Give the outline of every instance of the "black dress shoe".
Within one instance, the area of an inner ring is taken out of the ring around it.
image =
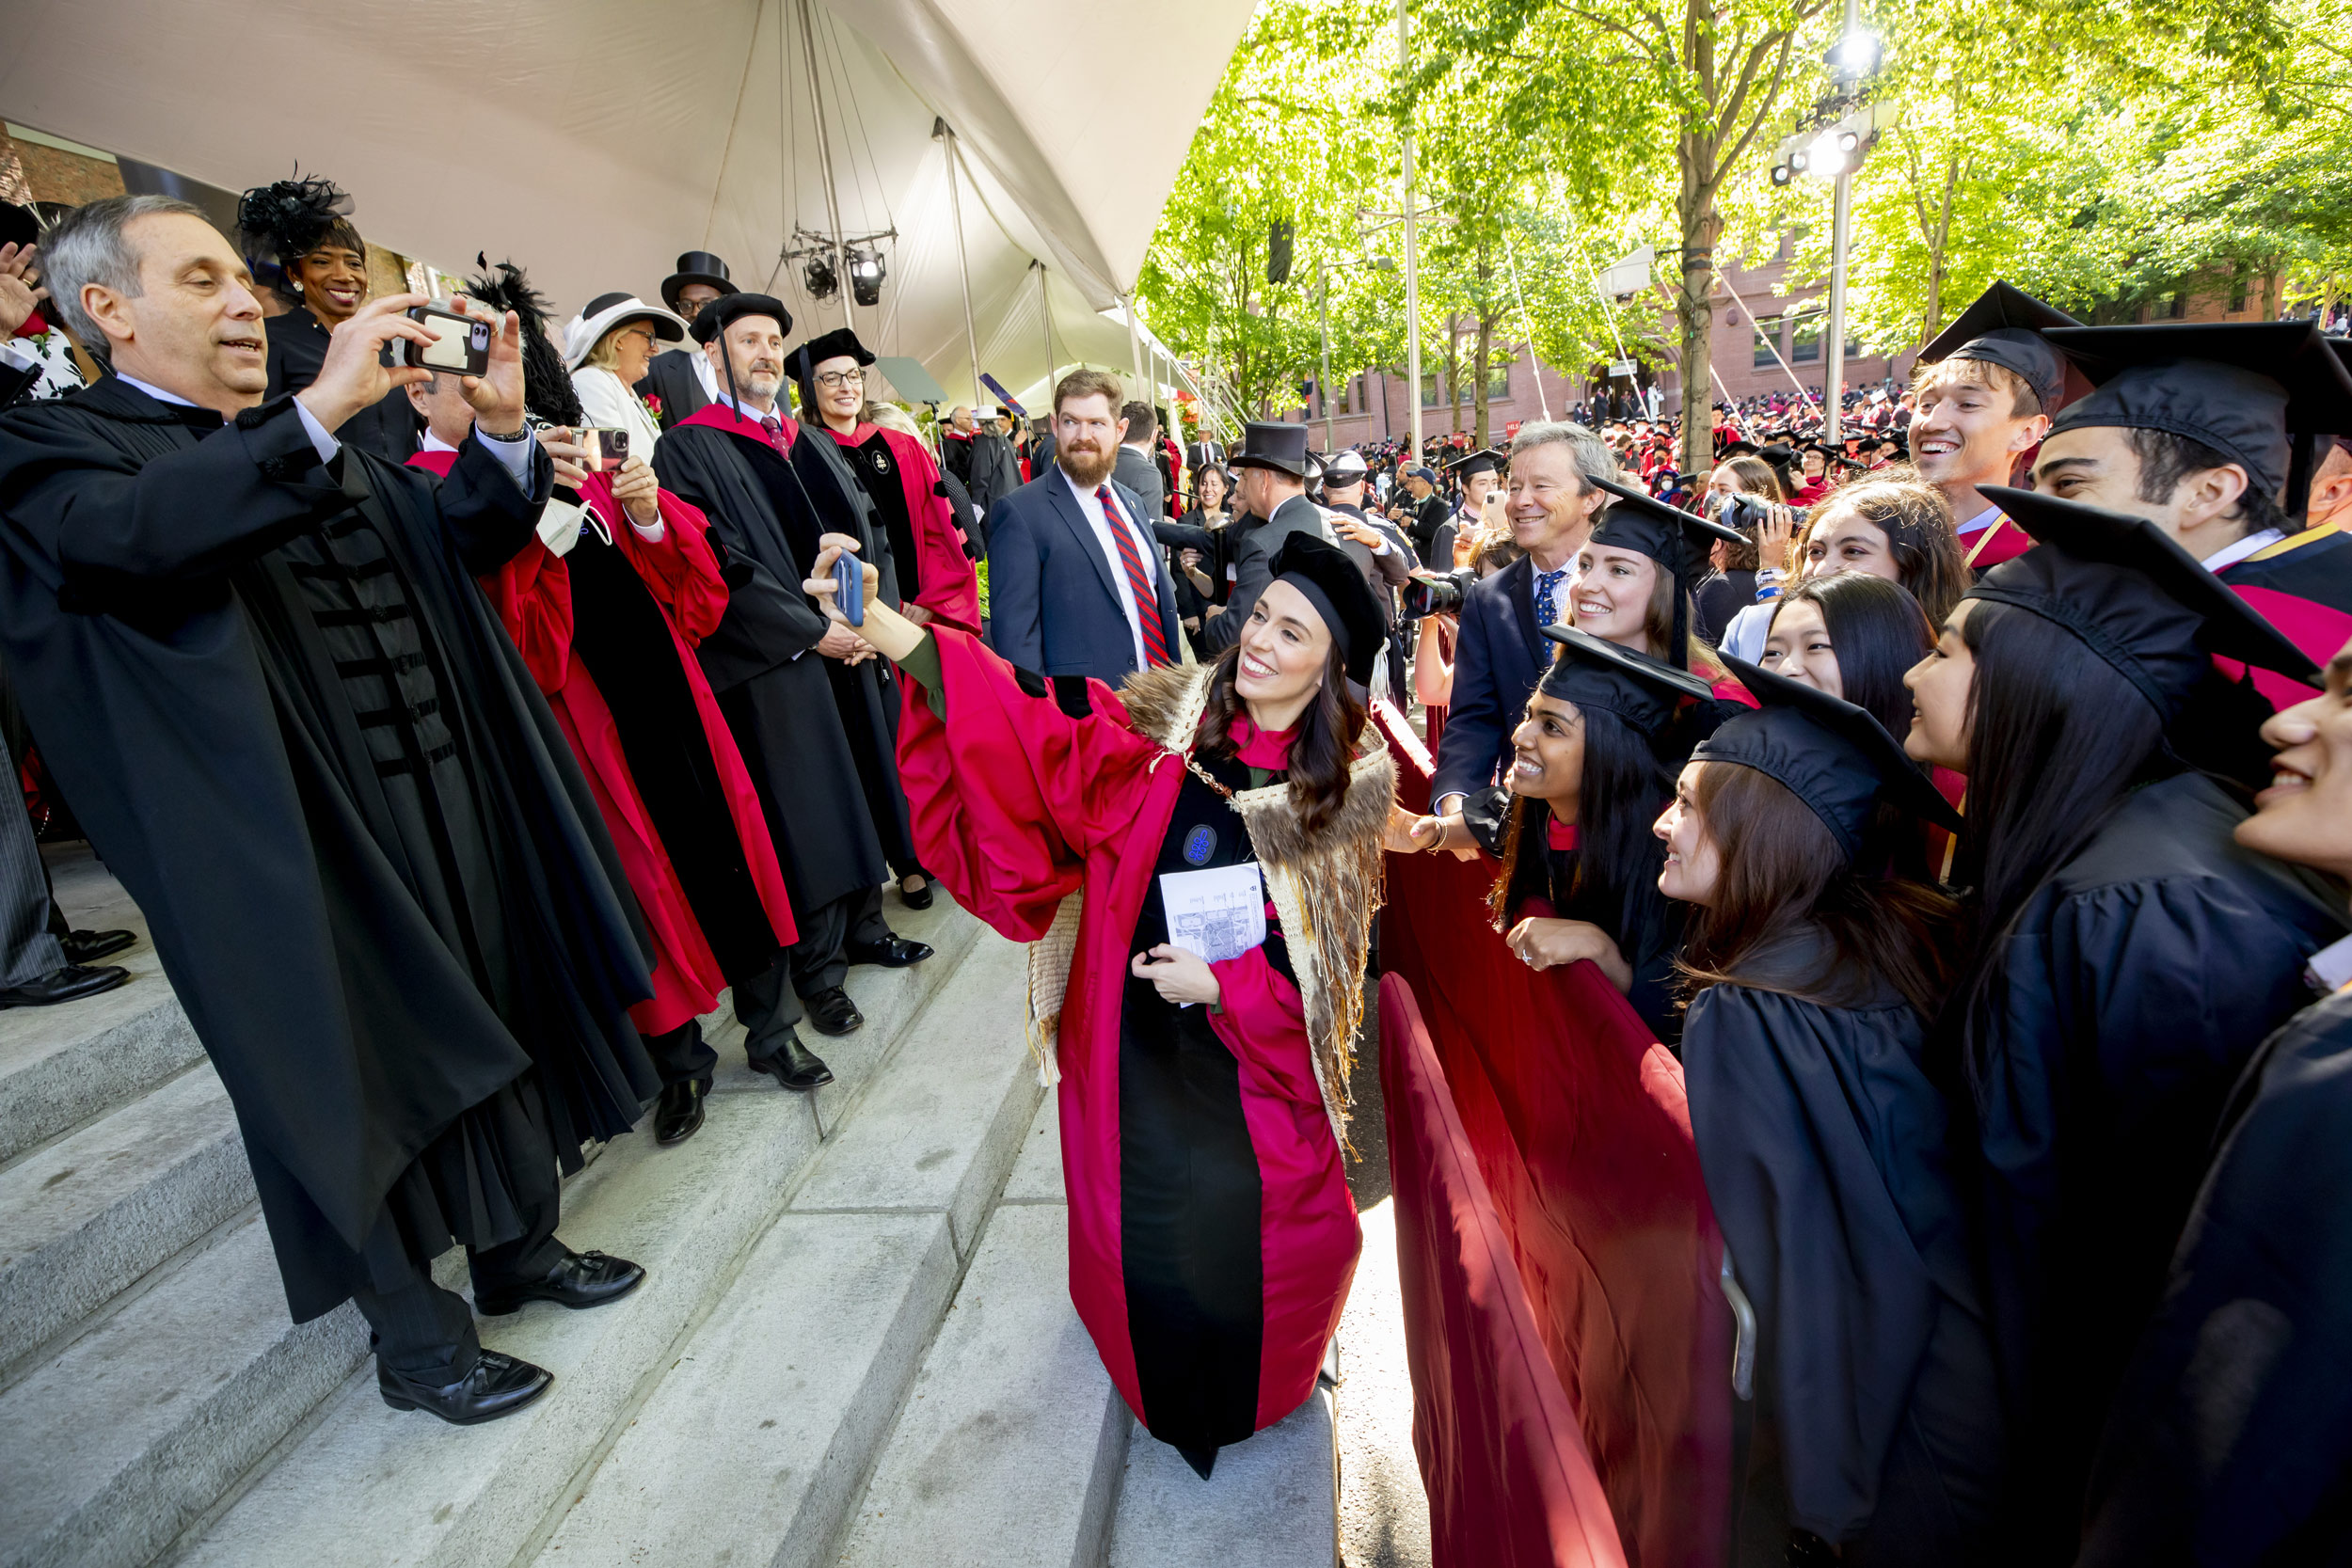
[[[657,1105],[654,1128],[657,1143],[666,1146],[682,1142],[700,1129],[704,1120],[704,1101],[708,1085],[691,1080],[667,1085],[662,1090]]]
[[[789,1090],[807,1092],[834,1081],[834,1074],[825,1062],[806,1048],[795,1032],[787,1032],[779,1049],[772,1054],[748,1061],[754,1070],[773,1076],[782,1086]]]
[[[846,943],[845,956],[850,964],[870,964],[892,968],[911,967],[934,956],[934,949],[929,945],[893,933],[878,942]]]
[[[398,1411],[422,1409],[453,1424],[466,1425],[483,1423],[514,1413],[539,1398],[552,1385],[553,1375],[543,1368],[499,1352],[483,1350],[469,1371],[454,1383],[439,1386],[419,1383],[378,1363],[379,1389],[385,1403]]]
[[[0,989],[0,1008],[52,1006],[79,1000],[117,989],[131,978],[129,970],[119,967],[88,968],[71,964],[24,985]]]
[[[899,886],[901,900],[907,908],[918,911],[928,910],[933,906],[935,882],[927,876],[921,879],[923,883],[919,890],[912,892],[908,890],[902,878]]]
[[[87,966],[135,946],[137,941],[136,933],[129,930],[117,929],[103,931],[73,930],[57,940],[70,964]]]
[[[845,1036],[862,1027],[864,1018],[843,988],[834,987],[804,999],[804,1004],[811,1022],[820,1033],[834,1037]]]
[[[633,1291],[646,1275],[643,1266],[596,1251],[569,1254],[539,1279],[487,1288],[476,1285],[473,1307],[479,1315],[501,1316],[513,1313],[531,1301],[548,1301],[577,1310],[605,1306]]]

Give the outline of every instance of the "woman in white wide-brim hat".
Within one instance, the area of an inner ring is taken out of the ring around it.
[[[658,416],[637,389],[660,344],[684,342],[687,333],[686,322],[670,310],[627,293],[610,293],[596,297],[564,326],[564,360],[585,414],[595,425],[628,430],[630,453],[650,460],[661,430]]]

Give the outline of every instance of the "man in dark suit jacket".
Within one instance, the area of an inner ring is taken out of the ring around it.
[[[1123,429],[1119,414],[1121,388],[1108,372],[1082,371],[1068,375],[1056,389],[1057,453],[1055,464],[1032,483],[1013,490],[987,509],[991,644],[1008,662],[1039,674],[1092,676],[1114,686],[1139,667],[1182,659],[1184,642],[1173,585],[1152,533],[1143,499],[1111,477]],[[1105,513],[1100,497],[1106,488],[1113,499],[1116,518]]]
[[[1533,422],[1523,427],[1511,448],[1512,483],[1507,510],[1516,542],[1527,554],[1469,590],[1460,611],[1452,696],[1431,781],[1432,810],[1439,816],[1457,807],[1461,797],[1491,784],[1511,758],[1511,736],[1549,655],[1540,628],[1547,619],[1556,623],[1570,619],[1568,586],[1574,561],[1609,496],[1590,480],[1617,477],[1615,459],[1596,435],[1579,424]]]
[[[633,388],[642,396],[658,399],[659,420],[664,433],[711,403],[715,390],[707,356],[697,346],[684,346],[659,354],[649,363],[646,375]],[[702,308],[713,300],[739,292],[730,279],[726,263],[713,253],[691,251],[678,257],[675,271],[660,285],[660,294],[667,308],[691,324]]]
[[[1273,578],[1272,561],[1295,532],[1312,532],[1338,545],[1359,567],[1379,598],[1388,566],[1401,581],[1407,569],[1403,556],[1394,560],[1326,522],[1324,509],[1307,496],[1305,487],[1310,465],[1307,426],[1288,423],[1250,423],[1244,426],[1244,443],[1230,455],[1229,466],[1236,471],[1237,501],[1262,522],[1235,524],[1243,531],[1235,551],[1235,583],[1222,612],[1207,620],[1197,641],[1204,656],[1219,653],[1237,641],[1260,594]],[[1378,537],[1348,517],[1349,529]]]
[[[1141,499],[1147,522],[1155,523],[1168,515],[1166,489],[1160,471],[1152,456],[1157,436],[1156,419],[1150,405],[1132,400],[1123,408],[1127,433],[1118,451],[1113,478]]]

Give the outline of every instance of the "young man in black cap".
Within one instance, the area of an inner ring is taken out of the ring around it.
[[[1921,476],[1939,490],[1948,503],[1967,564],[1981,573],[2030,548],[2030,538],[1986,501],[1982,487],[2012,483],[2018,464],[2044,436],[2068,389],[2065,362],[2041,333],[2075,325],[2074,319],[1998,280],[1922,351],[1911,390],[1917,411],[1909,427],[1907,449]]]
[[[1424,465],[1408,465],[1400,475],[1403,494],[1391,498],[1390,512],[1423,560],[1433,560],[1437,531],[1446,520],[1450,511],[1444,499],[1437,493],[1438,472]]]
[[[1969,795],[1952,884],[1971,889],[1970,939],[1944,1020],[1972,1095],[1978,1131],[1982,1264],[2022,1496],[2010,1538],[2017,1562],[2074,1562],[2090,1455],[2135,1334],[2154,1308],[2228,1093],[2260,1039],[2304,1002],[2303,965],[2345,932],[2343,892],[2242,848],[2232,833],[2248,814],[2235,796],[2180,760],[2180,751],[2212,746],[2192,714],[2218,655],[2311,680],[2312,662],[2151,522],[2030,493],[1996,487],[1989,498],[2031,532],[2038,546],[1985,575],[1946,622],[1938,647],[1905,677],[1917,705],[1906,748],[1913,758],[1965,773]]]
[[[734,1005],[747,1030],[749,1062],[790,1089],[807,1091],[832,1080],[830,1069],[796,1034],[804,1012],[825,1035],[848,1035],[864,1022],[843,985],[850,962],[912,963],[930,950],[891,934],[881,913],[882,889],[891,877],[871,803],[876,758],[855,746],[834,669],[853,674],[872,655],[847,628],[832,626],[800,589],[819,534],[854,518],[846,501],[811,493],[808,469],[794,459],[804,434],[782,404],[789,313],[774,297],[738,292],[704,305],[692,329],[713,367],[719,397],[665,435],[654,457],[663,486],[707,514],[732,588],[726,617],[696,651],[761,797],[792,900],[801,938],[759,986],[738,986]]]
[[[1423,557],[1438,571],[1453,570],[1453,546],[1455,539],[1481,529],[1487,498],[1501,489],[1502,470],[1508,460],[1508,453],[1483,448],[1454,460],[1447,468],[1460,486],[1460,498],[1440,525],[1432,532]]]
[[[710,403],[718,391],[708,357],[697,345],[685,345],[656,355],[634,389],[642,396],[654,401],[662,431],[666,432]],[[691,325],[703,306],[739,290],[731,281],[726,262],[712,253],[691,250],[678,257],[674,273],[660,285],[660,297],[668,309]]]
[[[2148,519],[2243,595],[2317,662],[2352,636],[2352,543],[2330,531],[2303,538],[2304,498],[2287,493],[2297,482],[2308,495],[2312,467],[2308,448],[2298,475],[2296,445],[2352,428],[2352,377],[2328,341],[2307,321],[2069,329],[2049,336],[2097,387],[2060,413],[2034,463],[2037,490]],[[2256,677],[2275,704],[2289,705],[2307,694],[2292,684]]]

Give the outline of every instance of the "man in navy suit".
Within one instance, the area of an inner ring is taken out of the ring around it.
[[[1112,373],[1083,369],[1064,377],[1055,389],[1055,463],[1038,478],[997,500],[989,510],[990,643],[1008,662],[1041,674],[1091,676],[1115,686],[1130,672],[1184,658],[1184,637],[1172,584],[1141,499],[1111,477],[1127,422],[1119,416],[1124,388]]]
[[[1511,735],[1549,657],[1541,625],[1570,620],[1568,591],[1575,559],[1610,495],[1590,481],[1618,476],[1618,466],[1601,438],[1583,426],[1564,422],[1530,422],[1522,427],[1511,447],[1506,513],[1522,557],[1468,591],[1461,610],[1451,700],[1433,774],[1431,809],[1439,816],[1459,809],[1463,796],[1490,785],[1512,759]]]

